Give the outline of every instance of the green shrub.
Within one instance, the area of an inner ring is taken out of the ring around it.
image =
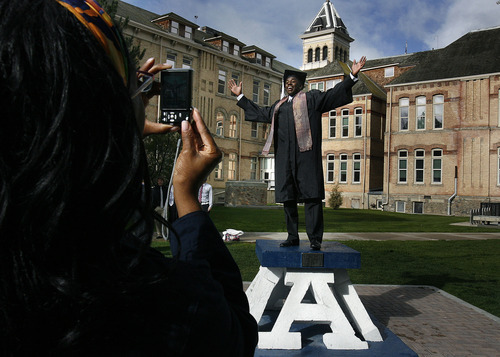
[[[342,205],[343,201],[342,194],[339,188],[339,184],[338,183],[333,186],[332,190],[328,199],[328,206],[333,209],[337,209]]]

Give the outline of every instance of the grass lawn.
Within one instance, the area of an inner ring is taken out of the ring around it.
[[[500,240],[462,240],[460,241],[343,241],[342,243],[361,253],[361,269],[348,270],[354,284],[429,285],[439,288],[469,303],[500,317]],[[449,223],[468,221],[468,217],[453,217],[401,214],[371,210],[331,210],[325,209],[325,231],[338,232],[497,232],[496,228],[486,228],[454,226]],[[215,207],[212,211],[211,216],[220,232],[230,227],[245,231],[260,231],[264,232],[285,231],[282,209],[270,208],[263,209]],[[255,253],[255,243],[234,242],[226,244],[240,268],[244,281],[252,281],[260,265]],[[169,256],[168,243],[155,241],[153,245]],[[303,217],[303,212],[299,211],[299,217]]]
[[[484,227],[455,226],[449,224],[469,221],[469,217],[462,217],[398,213],[375,210],[332,209],[324,208],[324,214],[325,232],[496,232],[500,233],[500,229]],[[236,208],[215,206],[209,214],[220,232],[228,228],[236,229],[249,232],[286,232],[286,227],[283,208],[278,206],[269,206],[265,208]],[[299,230],[305,233],[304,216],[304,207],[299,205]]]

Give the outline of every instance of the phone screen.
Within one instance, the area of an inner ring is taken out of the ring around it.
[[[164,76],[162,78],[162,97],[163,101],[162,105],[162,109],[167,110],[186,110],[190,108],[191,104],[191,92],[190,94],[191,87],[190,83],[191,79],[189,72],[179,71],[166,71]]]

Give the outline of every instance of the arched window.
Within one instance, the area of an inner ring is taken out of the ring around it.
[[[325,46],[323,48],[323,53],[322,60],[327,60],[328,58],[328,48],[329,47]]]
[[[216,119],[216,135],[222,137],[224,136],[224,116],[222,112],[217,112]]]
[[[237,119],[236,115],[232,114],[231,113],[229,124],[229,137],[234,138],[238,137],[237,136]]]
[[[309,48],[307,58],[307,62],[309,63],[313,62],[313,51],[314,50],[310,49]]]
[[[315,54],[315,61],[320,61],[320,56],[321,52],[319,46],[317,49],[316,47]]]

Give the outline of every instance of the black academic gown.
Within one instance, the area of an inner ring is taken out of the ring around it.
[[[274,129],[275,177],[275,194],[276,202],[283,202],[291,200],[303,201],[307,199],[325,199],[324,180],[322,160],[322,114],[352,102],[352,87],[355,82],[348,76],[345,80],[326,92],[312,90],[306,93],[309,120],[313,144],[310,151],[300,152],[298,147],[294,123],[292,103],[283,103],[279,109]],[[243,96],[238,102],[238,106],[245,110],[245,120],[257,122],[271,123],[273,111],[279,100],[270,107],[260,107]]]

